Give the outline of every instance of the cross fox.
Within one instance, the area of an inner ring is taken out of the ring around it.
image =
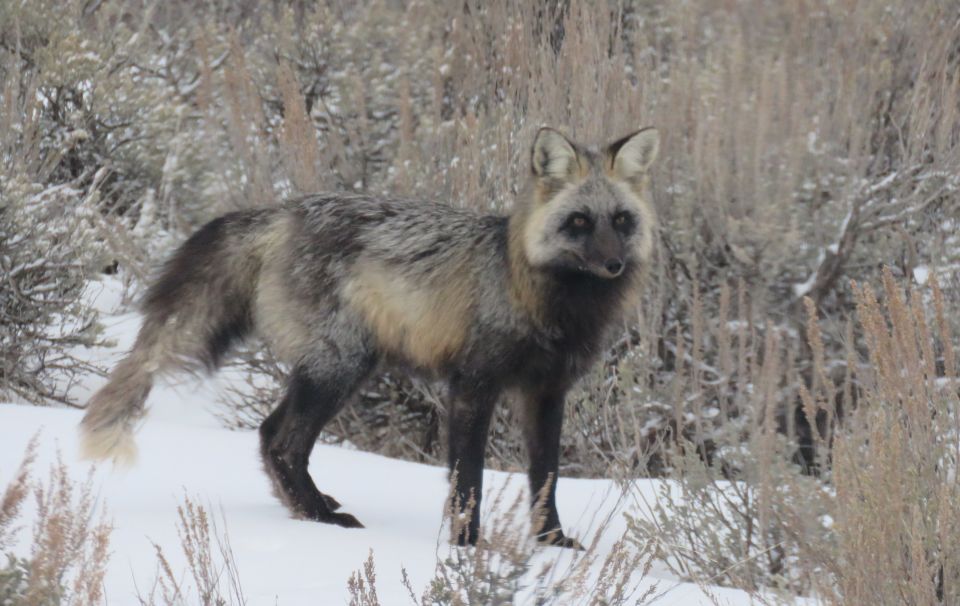
[[[529,458],[529,488],[534,503],[537,539],[548,544],[578,548],[577,541],[564,535],[554,504],[565,393],[606,347],[606,337],[633,306],[654,248],[656,218],[648,198],[648,171],[660,147],[658,131],[647,127],[603,147],[585,147],[550,128],[541,128],[532,144],[530,180],[508,216],[487,215],[442,204],[355,193],[323,193],[292,200],[278,207],[229,213],[204,225],[174,252],[142,300],[143,323],[133,347],[90,401],[81,424],[81,444],[85,457],[130,462],[135,455],[132,434],[155,377],[173,370],[214,371],[237,342],[254,333],[291,369],[284,397],[259,428],[261,456],[277,494],[296,517],[350,527],[363,527],[331,497],[319,491],[308,472],[308,461],[318,435],[372,373],[386,366],[445,381],[449,391],[449,464],[452,482],[451,501],[464,524],[452,538],[460,544],[476,544],[484,457],[492,411],[503,394],[516,398]]]

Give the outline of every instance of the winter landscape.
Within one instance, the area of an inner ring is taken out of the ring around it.
[[[0,604],[252,604],[449,605],[500,604],[944,604],[960,604],[960,390],[957,357],[960,289],[960,7],[935,0],[704,1],[421,2],[416,0],[224,2],[124,0],[0,0],[0,596]],[[136,437],[139,455],[129,468],[80,459],[78,427],[88,400],[132,345],[143,318],[137,305],[164,259],[197,228],[228,211],[273,207],[292,197],[326,190],[387,194],[495,213],[510,212],[531,175],[531,144],[544,124],[578,141],[602,144],[652,124],[660,132],[659,155],[648,176],[659,225],[641,293],[599,360],[569,394],[564,415],[557,502],[565,530],[584,550],[539,545],[531,535],[524,441],[513,405],[497,407],[488,439],[480,540],[476,546],[451,546],[446,459],[448,396],[442,385],[389,370],[372,377],[323,432],[310,458],[312,478],[366,526],[357,530],[291,518],[263,471],[256,428],[277,404],[290,369],[254,338],[214,376],[172,376],[154,387]]]
[[[271,604],[340,604],[351,600],[346,581],[374,555],[379,604],[411,604],[402,576],[405,570],[417,595],[434,579],[437,565],[452,556],[446,533],[441,531],[447,487],[446,469],[395,460],[345,447],[323,446],[314,451],[314,469],[337,471],[315,473],[322,488],[338,496],[368,527],[359,531],[293,519],[271,492],[258,456],[255,432],[226,430],[215,414],[217,386],[200,386],[195,383],[160,388],[150,397],[151,419],[137,438],[141,454],[134,469],[119,472],[106,466],[90,476],[91,465],[76,461],[78,411],[9,404],[0,408],[4,429],[2,477],[4,485],[14,482],[18,461],[34,438],[40,446],[33,467],[39,473],[62,462],[77,488],[89,480],[95,504],[91,521],[111,524],[109,567],[103,581],[108,603],[166,602],[168,588],[156,547],[163,549],[166,564],[186,593],[171,600],[175,603],[219,603],[219,597],[207,596],[192,576],[189,558],[181,549],[179,508],[190,502],[207,510],[213,525],[211,542],[214,573],[226,603]],[[575,574],[582,575],[588,593],[597,582],[604,559],[627,529],[623,514],[655,496],[651,482],[636,484],[626,499],[614,481],[569,479],[560,484],[561,509],[576,535],[597,542],[593,556],[524,544],[527,530],[525,497],[522,512],[490,523],[503,525],[525,539],[515,548],[521,559],[493,565],[501,586],[476,578],[473,599],[488,603],[535,603],[538,583],[556,584]],[[744,592],[710,586],[706,592],[658,567],[644,576],[641,568],[622,572],[636,577],[630,591],[652,592],[646,603],[677,604],[711,604],[710,596],[724,604],[750,603]],[[487,487],[498,502],[491,510],[508,512],[526,489],[523,475],[489,472]],[[117,352],[129,347],[138,323],[134,314],[104,314],[108,336],[118,344]],[[236,595],[219,543],[227,538],[240,587]],[[109,281],[96,307],[107,312],[114,305],[103,306],[116,292]],[[583,601],[576,587],[556,598],[568,604]],[[22,516],[31,521],[37,518],[36,503],[26,502]],[[109,349],[90,362],[110,364]],[[31,554],[26,535],[18,549]],[[447,574],[454,575],[461,567],[453,564]],[[551,572],[540,577],[539,571],[548,565]],[[630,561],[630,552],[622,553],[623,562]]]

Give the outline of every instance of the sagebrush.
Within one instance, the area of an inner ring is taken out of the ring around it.
[[[749,587],[775,585],[786,593],[815,592],[836,602],[951,601],[955,579],[950,476],[953,411],[960,284],[960,64],[960,18],[954,5],[936,0],[652,3],[645,0],[544,2],[249,2],[196,4],[187,2],[0,0],[0,279],[10,288],[0,289],[0,387],[6,396],[33,401],[72,400],[60,372],[85,372],[70,360],[70,348],[96,341],[95,317],[79,303],[84,282],[104,271],[119,273],[136,292],[155,260],[202,222],[227,210],[272,204],[288,196],[324,188],[386,192],[499,210],[512,204],[534,133],[543,124],[571,124],[570,136],[601,141],[652,123],[664,136],[652,189],[661,224],[658,253],[642,302],[603,362],[581,385],[566,413],[562,476],[679,476],[690,500],[674,500],[670,533],[688,537],[695,550],[666,552],[681,574]],[[370,384],[356,405],[335,421],[324,439],[419,461],[441,462],[445,411],[435,387],[385,375]],[[276,400],[277,362],[261,351],[240,368],[255,386],[231,396],[222,414],[231,425],[257,425]],[[524,466],[522,440],[505,406],[494,421],[489,464],[512,471]],[[897,301],[890,279],[907,292],[901,318],[880,322],[862,285],[884,284],[878,306]],[[692,534],[695,511],[711,511],[708,533]]]

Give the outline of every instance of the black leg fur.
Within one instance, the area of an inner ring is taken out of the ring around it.
[[[464,385],[455,383],[451,390],[451,408],[449,416],[449,444],[448,453],[450,470],[455,483],[451,496],[453,500],[451,509],[455,515],[469,514],[469,521],[455,523],[453,540],[460,545],[475,545],[479,535],[480,507],[482,491],[483,467],[490,420],[497,400],[498,390],[474,386],[466,389]]]
[[[523,429],[529,461],[528,474],[535,528],[538,541],[545,544],[582,549],[580,542],[565,536],[562,530],[556,506],[556,490],[558,475],[561,430],[564,406],[564,393],[559,393],[533,394],[523,403],[521,412]]]
[[[278,407],[260,426],[261,452],[265,467],[278,495],[296,517],[349,527],[363,527],[354,516],[347,513],[337,513],[340,504],[331,497],[320,492],[315,485],[308,471],[309,456],[321,431],[328,421],[334,417],[348,400],[373,364],[365,363],[347,368],[337,368],[338,373],[326,372],[327,377],[319,378],[302,368],[297,368],[292,374],[286,394]]]

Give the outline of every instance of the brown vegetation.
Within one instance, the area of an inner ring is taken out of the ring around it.
[[[90,313],[77,304],[83,280],[107,267],[138,285],[155,259],[205,220],[230,209],[265,204],[318,188],[362,189],[425,197],[497,211],[509,208],[528,171],[528,145],[540,124],[557,125],[579,139],[603,141],[651,123],[664,135],[652,188],[661,223],[658,258],[634,321],[624,329],[601,366],[580,386],[565,422],[562,474],[588,476],[671,475],[682,482],[653,503],[654,522],[635,524],[639,538],[661,537],[661,553],[684,577],[818,595],[837,603],[954,603],[958,592],[956,484],[958,295],[960,291],[960,16],[953,5],[933,0],[622,2],[336,2],[145,3],[136,0],[0,2],[0,278],[0,390],[19,399],[69,401],[69,387],[54,378],[76,370],[68,347],[95,339]],[[443,401],[431,386],[383,375],[332,425],[326,439],[419,461],[442,461]],[[274,402],[273,381],[284,373],[267,354],[249,353],[243,363],[257,389],[231,394],[224,416],[235,426],[255,425]],[[490,464],[507,470],[523,467],[522,442],[505,406],[494,423]]]
[[[109,537],[111,528],[102,515],[95,517],[93,487],[91,479],[79,486],[69,477],[67,468],[59,458],[51,468],[46,483],[31,479],[33,465],[36,458],[37,442],[35,438],[30,444],[17,472],[0,497],[0,553],[6,560],[0,567],[0,602],[14,606],[91,606],[104,603],[103,581],[109,556]],[[24,501],[32,495],[36,503],[27,556],[16,556],[12,550],[21,528],[16,525],[20,522]]]

